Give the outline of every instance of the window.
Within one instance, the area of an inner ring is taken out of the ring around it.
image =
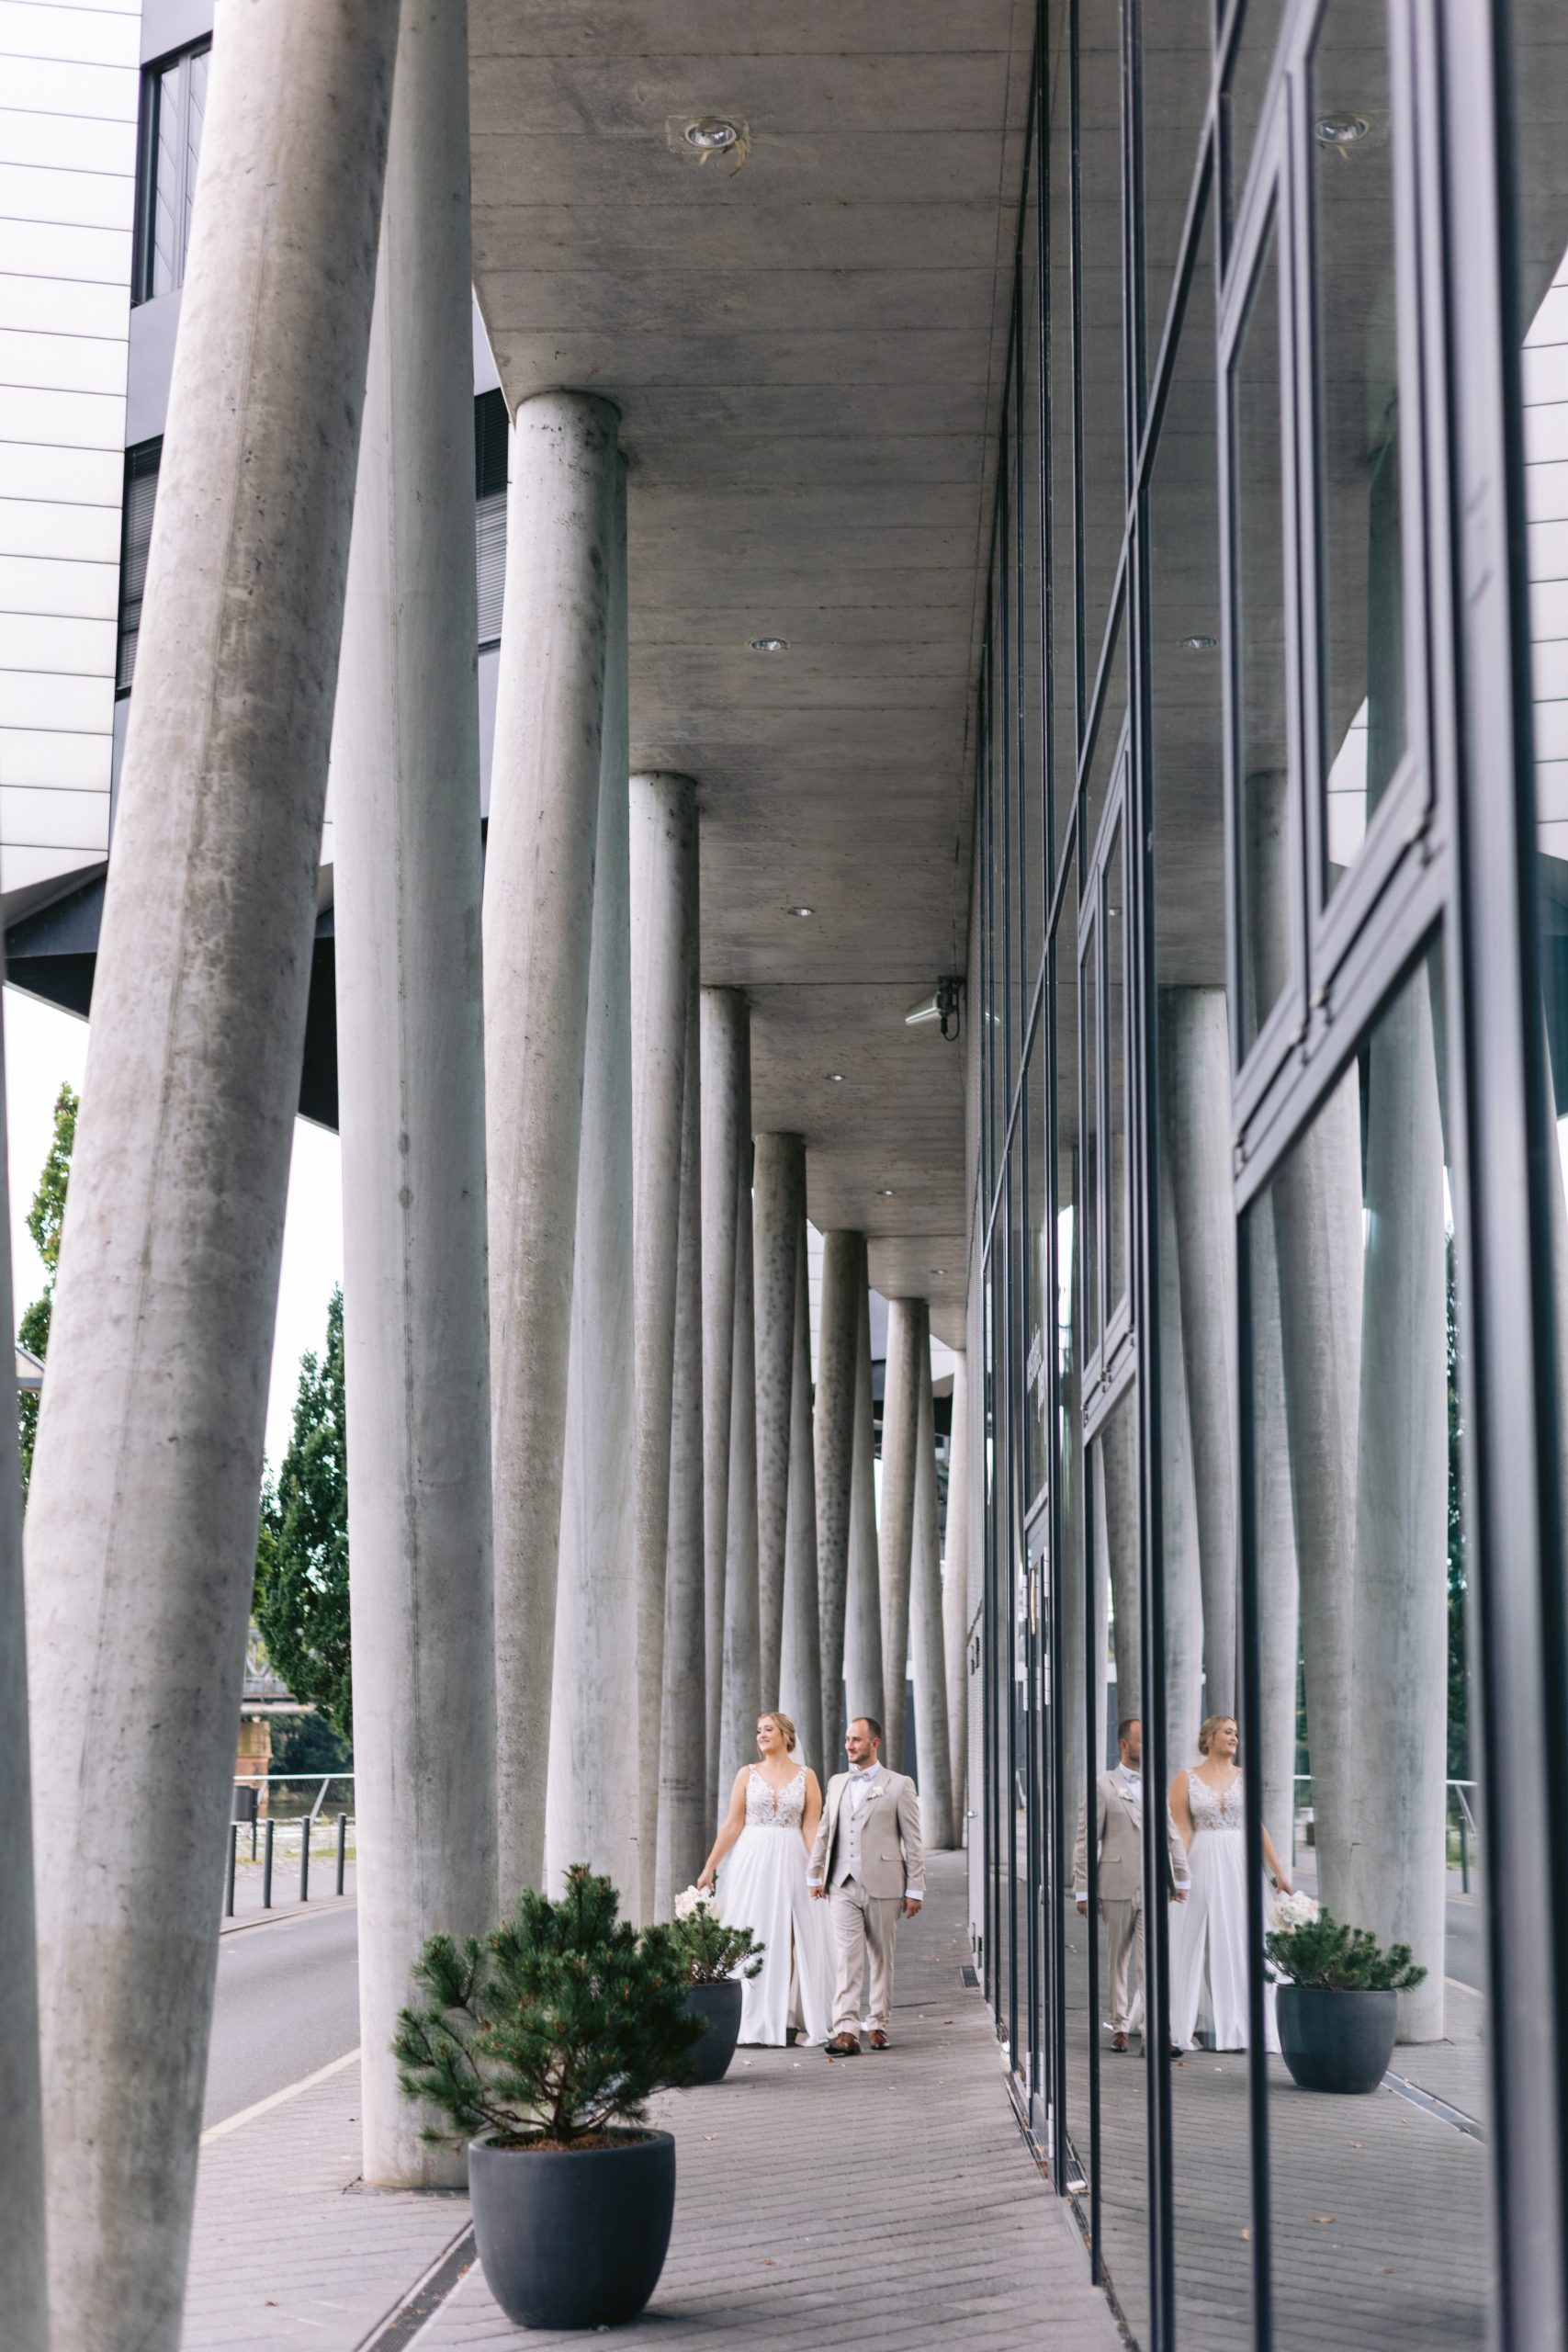
[[[140,302],[177,289],[184,282],[206,105],[211,44],[209,39],[147,70],[143,77],[140,138],[137,221],[132,300]]]
[[[506,503],[508,474],[509,420],[502,393],[497,389],[477,397],[475,404],[476,503],[476,551],[478,602],[478,642],[481,649],[499,642],[503,603],[506,543]]]
[[[162,447],[161,437],[127,450],[123,502],[116,688],[117,695],[128,694],[132,684]]]

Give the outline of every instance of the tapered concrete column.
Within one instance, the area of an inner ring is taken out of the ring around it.
[[[942,1562],[943,1645],[947,1699],[951,1785],[955,1839],[963,1840],[967,1801],[967,1676],[969,1519],[969,1405],[965,1353],[955,1353],[951,1414],[947,1493]]]
[[[16,2352],[48,2352],[47,2274],[36,1934],[20,1494],[16,1416],[8,1413],[0,1425],[0,1785],[6,1798],[0,1809],[0,2113],[7,2119],[0,2146],[0,2303]],[[0,1254],[0,1328],[15,1329],[9,1252]],[[0,1173],[4,1170],[4,1055],[0,1049]],[[5,1208],[5,1187],[0,1182],[0,1209]]]
[[[821,1657],[819,1730],[823,1770],[835,1769],[843,1726],[840,1720],[845,1675],[846,1631],[858,1390],[861,1305],[865,1294],[865,1240],[859,1232],[834,1230],[824,1234],[815,1423],[815,1471]]]
[[[1405,1941],[1429,1973],[1420,1988],[1400,1996],[1400,2038],[1410,2042],[1443,2035],[1446,1874],[1447,1582],[1446,1262],[1442,1137],[1427,975],[1419,970],[1381,1018],[1371,1037],[1366,1132],[1367,1235],[1363,1299],[1354,1650],[1358,1696],[1352,1717],[1352,1786],[1358,1793],[1349,1916],[1384,1942]]]
[[[1290,1868],[1293,1850],[1300,1611],[1280,1320],[1273,1198],[1270,1191],[1248,1211],[1253,1369],[1254,1478],[1256,1483],[1258,1618],[1261,1677],[1261,1720],[1250,1740],[1262,1775],[1263,1817],[1280,1860]]]
[[[1138,1404],[1135,1393],[1128,1393],[1105,1427],[1101,1442],[1105,1495],[1106,1547],[1112,1610],[1111,1632],[1117,1669],[1116,1718],[1142,1716],[1142,1691],[1139,1458],[1138,1448]]]
[[[639,1840],[644,1917],[654,1917],[662,1717],[667,1562],[671,1527],[671,1433],[687,1033],[696,984],[698,877],[695,786],[682,775],[634,775],[630,785],[631,974],[636,1373],[635,1558],[637,1607],[638,1733],[641,1753]]]
[[[760,1633],[760,1685],[765,1705],[778,1690],[784,1598],[784,1563],[789,1488],[797,1262],[805,1250],[805,1141],[796,1134],[766,1133],[755,1138],[754,1189],[757,1496]]]
[[[640,1838],[642,1759],[627,1728],[639,1724],[636,1498],[633,1119],[631,1060],[629,822],[627,764],[624,461],[618,461],[615,508],[611,535],[606,658],[576,1236],[562,1489],[546,1846],[548,1881],[558,1893],[570,1865],[584,1860],[620,1889],[625,1917],[638,1918],[643,1910]]]
[[[479,740],[475,662],[467,32],[463,14],[434,0],[404,0],[333,750],[339,1094],[344,1193],[344,1326],[355,1746],[364,2175],[374,2186],[463,2186],[465,2155],[421,2141],[423,2115],[401,2098],[390,2044],[428,1937],[482,1935],[496,1920],[494,1663],[486,1249]]]
[[[923,1353],[929,1360],[929,1313],[924,1300],[897,1298],[889,1300],[883,1421],[881,1521],[879,1531],[880,1594],[886,1709],[883,1756],[891,1770],[902,1770],[908,1681],[910,1584],[919,1434],[919,1363]]]
[[[1235,1435],[1235,1292],[1230,1149],[1230,1057],[1225,996],[1222,990],[1182,988],[1159,991],[1166,1080],[1166,1124],[1181,1289],[1182,1324],[1202,1585],[1207,1713],[1234,1713],[1236,1704],[1237,1587]]]
[[[670,1917],[676,1894],[694,1882],[711,1842],[710,1797],[712,1783],[706,1737],[705,1584],[704,1534],[704,1447],[700,1043],[698,993],[694,983],[689,995],[682,1100],[681,1193],[671,1409],[668,1558],[656,1917]]]
[[[796,1724],[805,1758],[821,1775],[825,1759],[817,1747],[817,1729],[822,1719],[821,1658],[810,1357],[810,1308],[803,1197],[796,1268],[788,1513],[786,1534],[783,1631],[777,1702]]]
[[[1164,1581],[1167,1776],[1196,1764],[1198,1732],[1202,1714],[1202,1617],[1199,1544],[1173,1203],[1168,1153],[1161,1162],[1158,1210],[1160,1220],[1159,1353],[1162,1525],[1159,1554]],[[1162,1113],[1169,1099],[1162,1078]]]
[[[888,1712],[883,1646],[875,1466],[874,1406],[870,1346],[869,1288],[862,1282],[858,1297],[853,1449],[844,1661],[844,1702],[848,1720],[865,1714],[885,1722]],[[837,1770],[844,1723],[831,1729],[829,1760]],[[824,1707],[831,1713],[829,1694],[824,1693]]]
[[[750,1158],[749,1010],[743,991],[704,988],[700,997],[702,1260],[705,1592],[705,1709],[710,1803],[717,1785],[721,1739],[732,1380],[737,1279],[736,1240],[743,1142]]]
[[[226,15],[213,55],[203,170],[183,304],[71,1192],[28,1513],[28,1564],[35,1807],[52,2318],[56,2352],[99,2352],[135,2338],[140,2352],[175,2352],[181,2312],[217,1949],[214,1934],[254,1556],[256,1508],[288,1175],[302,1053],[319,858],[397,33],[395,0],[263,0]]]
[[[953,1816],[943,1631],[937,1472],[929,1336],[918,1365],[919,1415],[917,1435],[910,1607],[916,1730],[923,1837],[931,1849],[942,1851],[957,1845]]]
[[[736,1258],[726,1562],[722,1705],[717,1804],[724,1804],[739,1765],[755,1759],[755,1722],[761,1702],[760,1680],[752,1197],[749,1149],[744,1149],[736,1227]],[[750,1129],[749,1056],[742,1091],[743,1136]]]
[[[542,1878],[565,1439],[608,623],[617,490],[616,414],[606,402],[577,392],[540,393],[518,406],[512,442],[505,610],[499,665],[485,885],[484,926],[498,1729],[499,1871],[502,1904]]]

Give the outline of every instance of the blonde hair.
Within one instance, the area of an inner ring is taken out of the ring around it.
[[[784,1740],[787,1751],[794,1754],[797,1744],[797,1733],[795,1724],[788,1715],[776,1709],[760,1711],[759,1720],[767,1719],[775,1724]]]
[[[1199,1728],[1197,1743],[1200,1754],[1204,1758],[1208,1756],[1214,1734],[1223,1724],[1236,1723],[1236,1718],[1228,1713],[1219,1713],[1206,1717]]]

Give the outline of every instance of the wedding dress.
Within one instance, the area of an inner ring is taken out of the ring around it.
[[[782,1791],[773,1791],[756,1764],[749,1768],[745,1827],[718,1874],[718,1913],[727,1925],[750,1928],[766,1951],[761,1973],[744,1982],[740,2042],[784,2046],[788,2026],[796,2024],[807,2042],[824,2042],[830,2032],[834,1975],[829,1905],[811,1901],[807,1885],[807,1859],[803,1835],[807,1780],[803,1767]]]
[[[1169,1905],[1170,2023],[1172,2045],[1182,2050],[1195,2047],[1195,2035],[1215,2050],[1244,2050],[1248,2046],[1247,1875],[1248,1867],[1243,1779],[1240,1775],[1222,1795],[1191,1770],[1185,1776],[1193,1836],[1189,1859],[1190,1883],[1187,1903]],[[1272,1984],[1265,1979],[1265,2047],[1279,2052]]]

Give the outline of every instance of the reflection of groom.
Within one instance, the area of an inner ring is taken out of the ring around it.
[[[1119,1767],[1101,1775],[1095,1786],[1099,1910],[1105,1924],[1112,2050],[1125,2053],[1135,2004],[1144,1988],[1145,1930],[1143,1898],[1144,1787],[1141,1754],[1141,1722],[1132,1717],[1118,1724]],[[1073,1861],[1073,1883],[1078,1914],[1088,1914],[1088,1796],[1080,1806]],[[1190,1867],[1180,1835],[1167,1815],[1174,1899],[1186,1901]]]
[[[808,1883],[814,1898],[829,1900],[837,1950],[836,1986],[829,2055],[859,2054],[862,1988],[869,1959],[870,1996],[866,2017],[869,2045],[879,2052],[888,2047],[897,1917],[915,1916],[924,1897],[924,1865],[918,1796],[913,1780],[879,1765],[882,1726],[871,1717],[851,1723],[844,1738],[850,1770],[830,1778],[808,1870]]]

